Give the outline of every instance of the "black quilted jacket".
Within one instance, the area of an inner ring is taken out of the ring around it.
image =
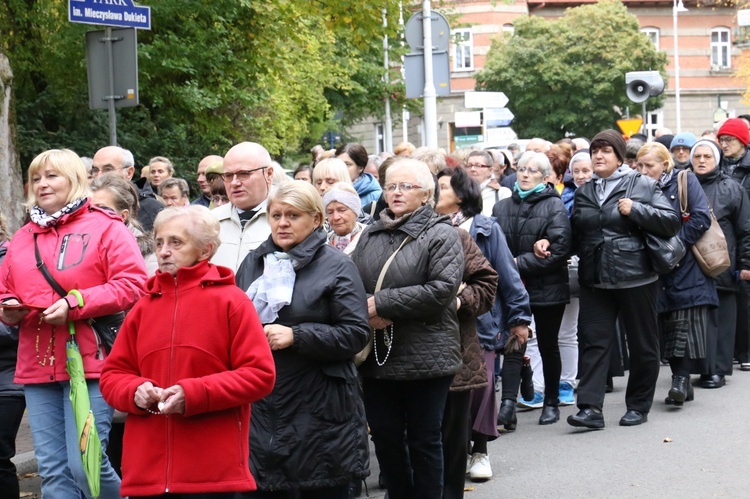
[[[385,364],[381,368],[376,364],[373,352],[361,367],[362,376],[371,378],[402,380],[425,379],[455,374],[461,364],[460,338],[456,309],[456,294],[460,285],[464,269],[463,249],[458,235],[447,217],[438,215],[427,205],[415,211],[401,226],[388,230],[383,223],[391,213],[384,210],[380,220],[366,230],[362,235],[352,258],[360,273],[368,295],[373,294],[380,272],[386,261],[408,234],[415,238],[400,250],[388,269],[381,290],[374,294],[377,314],[393,321],[393,340],[392,349]],[[376,336],[378,357],[382,363],[387,351],[381,331]]]

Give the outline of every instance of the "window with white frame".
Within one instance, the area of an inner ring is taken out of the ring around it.
[[[647,112],[646,117],[646,124],[647,136],[650,140],[654,140],[655,133],[659,128],[663,127],[664,120],[663,119],[663,110],[656,110]]]
[[[376,154],[379,154],[385,151],[385,142],[384,123],[376,123],[375,128],[375,136],[376,150]]]
[[[502,27],[502,32],[507,34],[511,37],[514,33],[514,25],[512,24],[504,24]]]
[[[650,27],[646,27],[639,30],[648,36],[657,51],[659,50],[660,35],[660,31],[658,28]]]
[[[452,30],[452,37],[454,46],[453,59],[453,71],[462,71],[471,70],[474,68],[473,55],[473,38],[471,30],[467,28],[465,29]]]
[[[730,29],[721,27],[719,28],[711,29],[711,64],[712,68],[731,68],[731,44]]]

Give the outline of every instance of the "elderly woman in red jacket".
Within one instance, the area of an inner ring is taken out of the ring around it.
[[[6,324],[19,326],[19,344],[15,382],[24,385],[28,413],[39,471],[42,478],[42,493],[45,497],[60,498],[90,496],[78,448],[78,437],[69,399],[70,386],[66,365],[67,322],[74,322],[93,413],[103,449],[107,448],[112,410],[101,398],[99,379],[106,352],[87,320],[127,310],[140,298],[146,277],[145,266],[136,242],[119,216],[92,205],[85,168],[79,157],[70,150],[50,150],[37,155],[28,169],[29,189],[28,202],[30,222],[16,232],[0,269],[0,320]],[[120,479],[104,455],[101,468],[101,499],[119,498]],[[81,307],[73,295],[61,296],[75,288],[84,299]],[[42,262],[50,277],[46,278],[38,262]],[[52,285],[53,280],[60,289],[58,293]]]
[[[124,442],[122,496],[149,497],[161,494],[199,494],[204,498],[233,498],[237,492],[254,490],[256,486],[248,465],[250,404],[270,393],[275,381],[274,362],[262,327],[251,301],[234,283],[234,273],[229,269],[208,263],[219,245],[219,224],[206,207],[194,206],[164,209],[156,218],[154,228],[159,271],[147,282],[147,294],[128,315],[113,350],[104,367],[101,383],[104,398],[117,409],[128,413]]]

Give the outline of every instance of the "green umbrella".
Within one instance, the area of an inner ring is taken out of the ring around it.
[[[91,495],[97,498],[100,494],[100,479],[102,456],[102,445],[97,430],[93,413],[91,408],[85,376],[82,357],[75,336],[76,332],[74,322],[70,321],[68,325],[70,337],[66,343],[66,351],[67,357],[66,366],[70,379],[70,398],[73,408],[78,437],[79,447],[83,466],[87,479]],[[77,298],[79,307],[83,305],[83,297],[75,290],[69,293]]]

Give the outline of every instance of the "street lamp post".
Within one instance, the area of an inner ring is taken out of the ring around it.
[[[681,133],[681,114],[680,91],[680,71],[678,45],[678,12],[688,12],[683,3],[683,0],[673,0],[673,31],[674,53],[675,88],[676,106],[676,123],[677,133]]]

